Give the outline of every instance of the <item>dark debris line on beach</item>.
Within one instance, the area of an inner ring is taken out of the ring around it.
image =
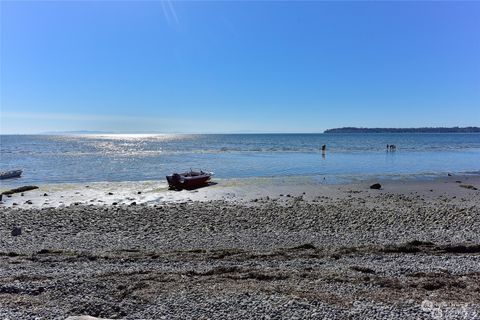
[[[140,250],[126,250],[97,254],[45,249],[33,254],[9,253],[0,255],[0,266],[12,266],[4,277],[0,277],[0,294],[5,307],[18,309],[18,297],[24,301],[44,305],[32,314],[45,317],[86,314],[98,317],[115,318],[148,318],[160,316],[176,319],[202,317],[224,318],[230,315],[254,320],[260,313],[272,316],[305,317],[315,315],[323,317],[344,317],[353,312],[363,314],[366,310],[349,309],[355,301],[370,301],[369,309],[372,315],[382,311],[386,306],[384,300],[404,302],[388,309],[394,317],[424,316],[421,304],[432,292],[443,301],[470,302],[480,300],[480,273],[469,271],[459,273],[446,270],[425,269],[415,272],[417,255],[423,262],[434,261],[439,264],[444,258],[439,253],[458,252],[458,248],[451,246],[437,246],[432,243],[414,240],[408,243],[388,246],[370,247],[320,248],[308,243],[294,247],[262,251],[238,249],[207,250],[203,249],[162,252],[147,252]],[[478,259],[478,246],[461,255],[450,253],[445,258],[461,267],[467,267]],[[54,276],[45,272],[53,264],[61,267]],[[469,312],[477,312],[478,305],[470,305]],[[22,274],[16,273],[15,268],[26,268]],[[416,247],[417,251],[405,250],[406,247]],[[89,299],[83,298],[88,293]]]
[[[12,195],[12,194],[24,192],[32,190],[38,189],[38,186],[21,186],[23,187],[16,188],[2,192],[1,194],[4,195]]]

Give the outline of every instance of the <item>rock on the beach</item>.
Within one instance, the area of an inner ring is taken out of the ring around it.
[[[370,189],[381,189],[381,185],[380,183],[376,183],[372,185],[371,184]]]
[[[11,232],[11,235],[14,236],[18,236],[22,234],[22,228],[20,227],[14,227]]]

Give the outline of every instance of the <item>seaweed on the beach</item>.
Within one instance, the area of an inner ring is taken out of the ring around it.
[[[477,188],[472,185],[468,185],[462,184],[458,186],[460,186],[460,187],[472,190],[478,190],[478,188]]]
[[[445,246],[441,248],[446,252],[451,253],[480,253],[480,245],[476,244],[478,245],[465,245]]]
[[[49,254],[62,254],[63,252],[62,250],[50,249],[42,249],[37,252],[38,255]]]
[[[306,243],[304,244],[290,248],[292,250],[305,250],[316,249],[316,247],[311,243]]]
[[[386,253],[416,253],[421,251],[419,247],[418,246],[414,246],[407,244],[402,244],[400,245],[388,245],[384,247],[382,251]]]
[[[243,276],[239,278],[242,279],[254,279],[260,281],[267,281],[284,280],[289,278],[290,277],[286,274],[274,274],[276,273],[271,274],[259,272],[250,272]]]
[[[228,273],[240,272],[241,268],[236,266],[220,266],[209,270],[205,272],[198,272],[194,270],[191,270],[187,272],[188,277],[189,276],[207,276],[218,275]]]
[[[23,254],[15,252],[0,252],[0,256],[15,257],[20,256],[24,255]]]
[[[211,258],[214,259],[222,259],[226,257],[243,253],[243,250],[234,248],[230,248],[232,249],[226,249],[214,250],[212,251],[213,255]]]
[[[359,266],[352,266],[349,268],[355,271],[363,273],[373,274],[376,272],[372,269],[367,267]]]
[[[446,286],[446,284],[444,281],[436,280],[432,280],[434,281],[429,281],[425,283],[424,283],[422,287],[426,290],[431,291],[440,289]]]
[[[406,245],[413,246],[432,246],[436,245],[434,243],[430,241],[414,240],[406,243]]]
[[[203,254],[207,252],[207,250],[205,249],[189,249],[184,251],[187,253],[190,253]]]
[[[383,277],[379,278],[376,278],[374,282],[377,285],[383,288],[401,289],[403,286],[399,279],[398,278],[394,278]]]
[[[432,242],[429,241],[413,240],[408,242],[396,245],[388,245],[384,247],[380,250],[383,252],[390,253],[416,253],[422,251],[422,247],[433,247],[436,245]]]

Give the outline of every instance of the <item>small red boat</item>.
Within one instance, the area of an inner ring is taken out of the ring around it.
[[[190,172],[178,173],[174,173],[171,175],[166,176],[170,189],[174,189],[178,190],[185,189],[193,189],[204,186],[206,185],[213,175],[213,172],[195,171],[188,171]]]

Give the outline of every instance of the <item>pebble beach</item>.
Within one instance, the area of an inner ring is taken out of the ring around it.
[[[63,319],[76,316],[88,316],[109,319],[398,319],[446,319],[474,319],[480,316],[480,207],[480,177],[471,175],[421,181],[381,181],[381,190],[369,189],[370,182],[339,185],[303,184],[298,181],[221,181],[215,185],[192,191],[168,191],[162,183],[121,184],[106,186],[42,186],[38,189],[4,198],[0,214],[0,319]],[[21,228],[20,234],[14,235],[14,228]]]

